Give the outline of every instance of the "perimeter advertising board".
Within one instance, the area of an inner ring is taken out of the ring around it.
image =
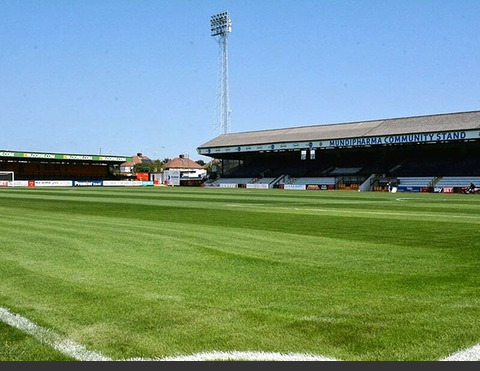
[[[78,187],[99,187],[103,186],[103,181],[101,180],[97,180],[85,181],[81,180],[79,181],[75,181],[73,182],[73,186]]]
[[[219,188],[238,188],[238,184],[222,183],[220,183],[219,186]]]
[[[73,182],[71,180],[67,181],[63,181],[53,180],[49,181],[45,180],[38,180],[36,181],[35,182],[35,187],[72,187]]]
[[[269,189],[269,184],[254,184],[248,183],[250,184],[246,184],[246,188],[249,189]]]
[[[299,185],[285,184],[284,187],[285,190],[304,190],[306,189],[306,185]]]
[[[135,181],[129,180],[119,181],[113,180],[115,181],[106,180],[104,181],[103,182],[103,186],[108,187],[125,187],[142,186],[142,181]]]
[[[29,183],[28,181],[12,181],[14,182],[9,182],[9,187],[28,187]]]
[[[166,170],[164,173],[164,178],[167,185],[172,186],[180,186],[180,171],[178,170]]]

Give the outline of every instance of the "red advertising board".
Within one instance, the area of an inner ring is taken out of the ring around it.
[[[149,181],[149,173],[136,173],[136,179],[138,180],[145,181]]]
[[[28,183],[28,187],[35,187],[35,181],[33,180],[29,180]]]

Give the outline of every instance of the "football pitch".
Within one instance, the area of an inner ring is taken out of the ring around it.
[[[480,342],[480,197],[476,195],[226,189],[176,188],[104,188],[0,189],[0,360],[84,360],[91,356],[114,360],[137,359],[179,359],[184,356],[211,359],[306,357],[352,361],[359,360],[441,360],[462,350],[477,349]]]

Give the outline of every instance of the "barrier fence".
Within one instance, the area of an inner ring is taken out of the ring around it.
[[[143,187],[160,186],[161,184],[159,180],[151,181],[130,180],[125,181],[107,180],[70,180],[66,181],[58,180],[37,180],[21,181],[17,180],[15,181],[0,181],[0,187],[27,187],[31,188],[52,187]],[[398,192],[411,192],[434,193],[465,193],[469,187],[415,187],[399,186],[397,189]],[[335,186],[327,185],[289,185],[285,184],[280,188],[287,190],[333,190]],[[246,184],[241,188],[260,189],[268,189],[268,184]],[[216,184],[209,187],[226,188],[239,188],[239,184]]]
[[[92,180],[70,180],[66,181],[56,180],[30,180],[28,181],[16,181],[10,182],[4,181],[0,181],[0,186],[7,187],[27,187],[31,188],[44,187],[135,187],[156,186],[160,185],[160,181],[142,181],[134,180],[130,181]]]

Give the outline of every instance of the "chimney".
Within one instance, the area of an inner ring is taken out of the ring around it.
[[[180,159],[184,159],[184,154],[180,154],[179,157]]]

